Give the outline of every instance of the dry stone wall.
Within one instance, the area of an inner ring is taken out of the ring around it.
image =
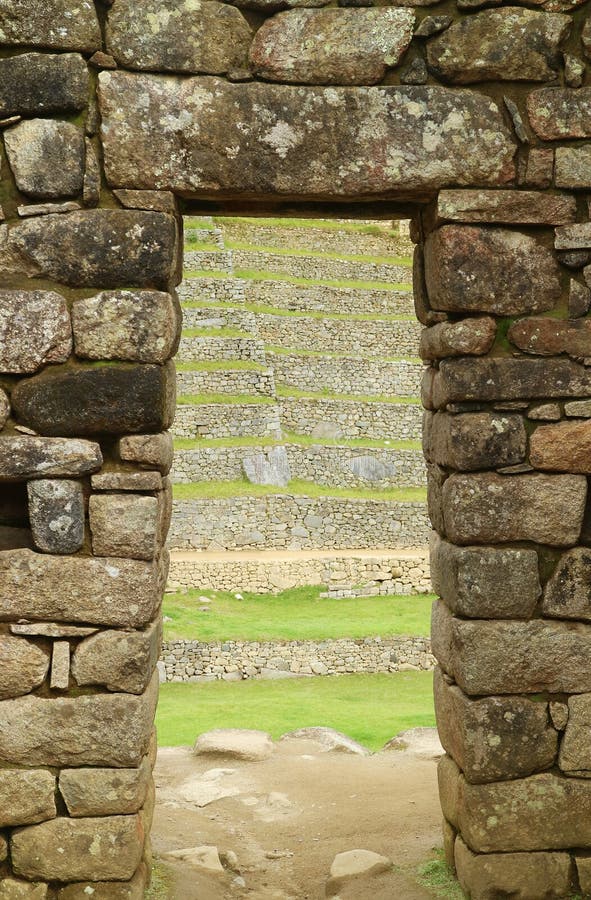
[[[2,131],[0,266],[3,311],[0,335],[1,610],[4,697],[0,701],[2,893],[60,900],[96,893],[142,897],[153,797],[150,782],[159,602],[167,560],[160,550],[168,519],[169,428],[174,404],[173,356],[178,338],[179,234],[176,203],[269,211],[282,203],[309,210],[313,204],[385,204],[389,215],[414,208],[416,312],[428,331],[421,353],[430,366],[425,382],[431,518],[439,536],[432,561],[437,591],[432,644],[441,668],[436,677],[436,711],[446,755],[439,768],[447,855],[469,897],[591,894],[591,795],[588,474],[590,253],[589,3],[567,0],[494,8],[465,0],[439,6],[287,8],[250,0],[251,11],[213,0],[180,5],[174,0],[92,2],[4,0],[0,14],[0,111]],[[121,769],[134,788],[120,791]]]

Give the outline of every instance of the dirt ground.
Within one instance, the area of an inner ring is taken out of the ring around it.
[[[394,865],[390,872],[357,881],[338,891],[339,900],[432,900],[434,894],[417,883],[417,867],[432,857],[432,848],[441,847],[441,814],[437,797],[436,758],[439,753],[434,735],[424,734],[404,751],[388,750],[365,757],[338,752],[320,752],[319,745],[300,740],[279,741],[274,755],[265,761],[249,762],[194,755],[190,748],[167,748],[160,750],[155,774],[158,794],[152,837],[155,857],[165,865],[170,875],[169,900],[320,900],[325,897],[325,887],[333,858],[340,852],[356,849],[371,850],[390,858]],[[208,874],[184,861],[168,861],[166,852],[212,844],[219,850],[225,864],[224,872]]]

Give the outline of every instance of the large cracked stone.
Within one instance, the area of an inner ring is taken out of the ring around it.
[[[57,814],[55,801],[56,777],[44,769],[0,769],[0,828],[27,825],[55,818]]]
[[[567,693],[591,690],[591,626],[581,623],[570,623],[539,619],[527,621],[511,621],[465,620],[454,617],[441,601],[436,601],[433,611],[433,652],[446,672],[453,676],[462,690],[469,696],[547,692],[554,693]]]
[[[6,634],[0,634],[0,663],[2,671],[2,679],[0,683],[0,700],[17,697],[28,693],[43,683],[49,670],[50,654],[45,646],[41,646],[25,639]]]
[[[180,335],[181,317],[178,301],[168,293],[152,291],[116,291],[102,293],[94,297],[78,300],[72,305],[72,324],[74,335],[75,352],[77,356],[96,360],[111,359],[146,362],[162,364],[172,357],[176,351]]]
[[[223,74],[231,70],[245,68],[252,36],[251,28],[237,8],[214,0],[185,0],[184,4],[173,0],[144,0],[139,4],[131,0],[119,0],[110,7],[107,23],[107,49],[119,64],[126,68],[152,71],[215,74]]]
[[[544,615],[551,617],[580,620],[591,622],[591,549],[579,547],[568,551],[562,555],[552,576],[547,583],[544,592],[542,607]]]
[[[506,229],[465,225],[445,225],[429,235],[425,244],[425,272],[429,301],[433,309],[460,312],[466,311],[510,315],[547,311],[555,306],[561,295],[560,268],[552,251],[527,234]]]
[[[59,777],[59,788],[67,807],[69,814],[74,817],[133,814],[138,812],[144,804],[151,775],[151,767],[146,757],[139,768],[131,769],[82,768],[61,770]]]
[[[162,592],[162,576],[158,564],[115,558],[57,557],[21,549],[0,552],[0,621],[14,621],[25,619],[67,622],[82,622],[119,627],[142,627],[152,620],[161,600]]]
[[[0,372],[19,374],[32,373],[45,364],[65,362],[72,352],[72,336],[69,312],[64,296],[52,291],[0,290]]]
[[[566,897],[570,893],[571,881],[571,860],[568,853],[546,852],[487,854],[474,854],[459,836],[454,846],[455,866],[459,882],[468,895],[478,900],[495,900],[500,897],[512,895],[517,900],[539,900],[543,897]]]
[[[591,420],[586,420],[561,422],[551,425],[537,427],[530,440],[530,462],[537,469],[561,472],[591,474]]]
[[[466,84],[484,81],[547,81],[555,79],[560,63],[560,44],[571,28],[571,17],[511,7],[484,11],[464,17],[427,44],[427,58],[429,67],[438,78],[457,84]]]
[[[80,550],[84,542],[84,527],[85,515],[83,489],[80,481],[61,479],[41,479],[27,483],[27,491],[29,503],[29,515],[33,539],[36,547],[43,552],[59,554],[75,553]]]
[[[535,701],[525,697],[487,697],[475,700],[467,697],[457,685],[448,685],[438,668],[434,683],[435,708],[439,737],[446,752],[450,754],[461,769],[467,781],[475,784],[523,777],[551,767],[555,761],[558,744],[558,734],[548,718],[548,703]]]
[[[115,816],[111,817],[70,819],[62,817],[41,824],[27,827],[14,832],[11,838],[12,865],[15,873],[30,879],[36,878],[64,882],[85,879],[98,880],[131,879],[141,860],[145,836],[140,816]]]
[[[84,174],[85,146],[83,131],[74,124],[50,119],[31,119],[19,123],[3,132],[7,156],[18,188],[23,193],[35,199],[48,200],[79,195],[82,189]]]
[[[0,116],[7,117],[14,115],[28,115],[77,112],[85,107],[88,101],[89,75],[83,56],[74,53],[64,54],[25,53],[20,55],[0,59]]]
[[[0,436],[0,482],[15,482],[38,478],[66,476],[74,477],[89,474],[97,471],[102,467],[103,459],[99,444],[86,440],[13,435]]]
[[[585,318],[570,320],[563,320],[540,317],[533,317],[516,321],[509,329],[508,338],[516,346],[528,353],[545,356],[553,356],[565,353],[576,359],[591,357],[591,320]]]
[[[441,412],[434,413],[426,443],[425,454],[428,461],[443,466],[465,471],[513,465],[523,462],[527,447],[527,438],[523,418],[518,415],[498,413],[469,413],[453,415]]]
[[[415,15],[410,9],[385,8],[368,9],[293,10],[268,18],[256,33],[250,52],[251,67],[255,75],[272,81],[305,84],[368,85],[382,81],[388,68],[398,64],[412,40]]]
[[[70,366],[53,370],[19,382],[11,396],[13,409],[20,421],[40,433],[65,437],[78,435],[119,434],[160,431],[169,427],[173,422],[175,405],[175,369],[172,363],[162,366],[147,364],[122,364],[116,365],[100,365],[75,368]]]
[[[145,690],[151,678],[160,654],[161,644],[161,628],[159,622],[152,624],[142,631],[117,630],[100,632],[84,640],[75,650],[72,662],[72,674],[78,685],[104,685],[109,690],[140,694]]]
[[[0,701],[0,761],[21,764],[25,758],[28,765],[68,767],[92,766],[125,768],[138,768],[149,747],[158,692],[158,677],[156,674],[145,693],[139,696],[119,693],[47,698],[28,696],[16,699]],[[92,878],[94,875],[80,875],[81,878]]]
[[[94,3],[90,0],[76,0],[74,6],[70,0],[45,0],[41,3],[32,4],[24,0],[4,0],[0,12],[0,44],[11,46],[38,46],[45,49],[70,50],[93,52],[101,47],[101,33]]]
[[[504,476],[493,473],[452,475],[445,481],[442,491],[446,535],[455,544],[481,543],[500,543],[510,541],[528,541],[555,546],[567,546],[576,544],[581,532],[587,489],[586,479],[580,475],[551,475],[533,474]]]
[[[102,72],[99,92],[107,178],[113,187],[172,190],[185,196],[227,195],[288,196],[303,198],[390,196],[412,198],[450,183],[486,186],[502,185],[513,177],[515,145],[496,103],[483,96],[469,93],[457,95],[442,87],[390,87],[349,89],[282,86],[261,83],[233,84],[209,77],[178,79],[118,72]],[[346,153],[335,153],[336,146],[346,146]],[[119,127],[122,117],[128,123],[125,131]]]
[[[591,86],[577,89],[544,88],[530,93],[527,100],[527,106],[531,125],[538,136],[543,140],[558,140],[591,137]]]
[[[534,611],[542,592],[538,571],[538,558],[535,550],[525,549],[482,547],[458,547],[434,536],[431,545],[431,574],[434,591],[444,598],[447,606],[459,616],[490,619],[505,618],[529,619]]]
[[[11,228],[5,241],[0,243],[0,275],[50,278],[62,283],[77,287],[119,288],[123,285],[167,290],[176,270],[176,237],[174,220],[171,216],[156,212],[132,210],[91,209],[62,214],[53,214],[32,218]]]

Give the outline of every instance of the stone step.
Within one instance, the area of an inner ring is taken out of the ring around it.
[[[344,400],[333,398],[297,398],[281,398],[281,422],[284,430],[293,433],[333,439],[343,438],[348,439],[363,438],[381,440],[421,440],[423,410],[419,403],[390,403],[375,401],[364,401]]]
[[[421,363],[403,359],[389,361],[372,359],[356,356],[346,356],[338,357],[305,355],[296,353],[284,354],[267,350],[267,363],[273,367],[276,385],[288,386],[304,391],[317,391],[319,386],[335,394],[390,395],[415,397],[420,395],[421,380],[424,367]]]
[[[398,546],[418,547],[427,545],[430,530],[426,502],[401,503],[390,500],[334,497],[315,498],[278,493],[259,497],[240,496],[224,498],[204,498],[174,501],[168,546],[177,550],[227,550],[256,548],[297,550],[308,549],[371,549]]]
[[[412,276],[411,266],[393,263],[376,263],[368,261],[343,259],[330,257],[293,255],[277,253],[273,254],[258,250],[193,251],[189,249],[185,252],[184,265],[186,271],[213,271],[231,274],[241,270],[276,273],[298,278],[333,281],[338,280],[348,280],[365,282],[400,283],[410,283]]]
[[[377,288],[363,289],[336,287],[314,284],[294,284],[286,281],[227,278],[202,278],[186,278],[178,288],[179,295],[182,301],[199,300],[215,303],[250,303],[305,312],[316,311],[331,313],[401,314],[414,315],[412,291],[397,291]]]
[[[286,460],[281,472],[288,472],[290,480],[307,481],[321,486],[344,488],[374,488],[380,490],[404,486],[421,487],[426,485],[425,465],[421,449],[362,448],[342,446],[325,446],[321,444],[310,446],[287,443],[276,447],[274,453],[281,452]],[[192,483],[204,481],[239,481],[245,477],[244,459],[266,462],[269,448],[264,446],[222,447],[200,447],[176,450],[171,477],[175,483]]]
[[[222,369],[213,371],[191,370],[177,370],[177,391],[178,395],[201,394],[227,394],[231,395],[260,394],[268,396],[275,396],[275,383],[272,369],[266,369],[262,371],[237,369]]]
[[[409,239],[393,233],[386,222],[374,223],[373,228],[375,233],[367,233],[360,231],[337,230],[331,227],[322,228],[320,221],[317,227],[313,227],[309,224],[298,228],[291,224],[287,227],[260,223],[255,219],[241,222],[223,221],[218,222],[227,242],[247,244],[254,247],[305,250],[343,255],[396,256],[412,256],[413,246]]]
[[[178,404],[172,432],[175,437],[194,439],[199,438],[209,439],[247,436],[281,438],[279,408],[275,403],[211,404]]]
[[[326,587],[328,596],[356,596],[425,593],[431,590],[429,571],[429,555],[427,549],[390,548],[382,550],[311,551],[307,552],[270,550],[218,552],[201,552],[171,551],[169,583],[188,589],[238,591],[265,593],[277,593],[296,586],[311,585],[322,585]]]
[[[245,337],[183,336],[179,344],[178,357],[179,361],[210,361],[233,360],[249,360],[265,366],[266,358],[264,345],[261,340],[251,337]]]

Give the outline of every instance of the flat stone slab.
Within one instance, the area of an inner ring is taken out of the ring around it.
[[[513,177],[515,144],[496,102],[475,93],[457,94],[443,87],[381,87],[357,89],[283,86],[260,83],[233,84],[209,77],[174,79],[153,75],[103,71],[99,77],[106,173],[111,186],[121,188],[174,190],[184,196],[272,195],[305,198],[381,196],[412,199],[448,185],[501,186]],[[347,157],[334,153],[335,142],[347,144]]]
[[[99,444],[88,440],[29,436],[8,436],[0,436],[0,482],[16,482],[39,478],[50,478],[64,476],[75,477],[89,474],[97,471],[101,468],[103,460]]]
[[[561,225],[576,221],[576,199],[568,194],[549,195],[540,191],[532,191],[498,190],[494,191],[461,189],[440,191],[437,199],[436,216],[438,222],[478,223],[495,224],[544,224]]]
[[[362,756],[369,756],[372,752],[346,735],[331,728],[325,727],[304,727],[280,736],[282,741],[302,740],[317,744],[320,752],[336,752],[347,753]]]

